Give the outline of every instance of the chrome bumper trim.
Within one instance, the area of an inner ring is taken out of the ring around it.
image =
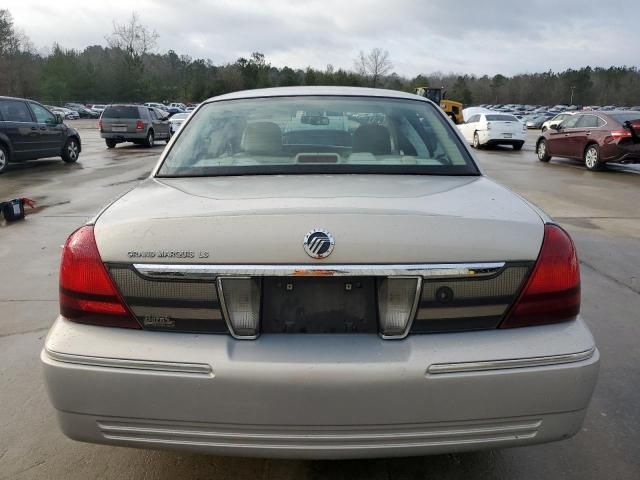
[[[185,373],[203,375],[213,377],[213,372],[211,366],[206,364],[141,360],[99,357],[69,354],[57,352],[45,349],[46,355],[51,359],[59,362],[101,367],[140,370],[147,370],[168,373]]]
[[[597,347],[593,347],[585,351],[575,353],[558,355],[502,360],[455,363],[438,364],[434,364],[428,367],[427,373],[431,375],[473,372],[532,367],[546,366],[578,362],[590,359],[595,353]]]
[[[237,276],[420,276],[424,278],[435,277],[481,277],[493,275],[498,272],[505,266],[505,262],[485,262],[486,263],[444,264],[391,264],[369,265],[354,264],[337,265],[333,264],[291,265],[216,265],[194,264],[133,264],[136,271],[142,275],[151,278],[182,279],[212,279],[217,277],[230,275]]]

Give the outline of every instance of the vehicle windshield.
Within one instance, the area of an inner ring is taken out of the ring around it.
[[[134,106],[108,106],[104,111],[102,115],[103,118],[125,118],[130,119],[139,118],[139,114],[138,107]]]
[[[513,116],[509,115],[485,115],[487,121],[506,121],[510,122],[517,121],[517,118]]]
[[[459,175],[478,175],[479,171],[454,130],[432,104],[422,101],[367,97],[299,96],[246,99],[212,102],[200,108],[179,135],[158,172],[158,176],[202,176],[253,174],[324,173],[397,173]]]

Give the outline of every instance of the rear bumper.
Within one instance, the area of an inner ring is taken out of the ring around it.
[[[147,132],[143,130],[139,133],[127,132],[101,132],[100,134],[101,138],[106,139],[111,139],[119,141],[146,140]]]
[[[65,435],[81,441],[153,448],[172,448],[227,455],[300,458],[345,458],[413,455],[534,444],[569,438],[579,430],[597,378],[599,355],[589,331],[580,319],[566,324],[511,330],[411,336],[401,341],[385,341],[374,335],[265,335],[255,341],[238,341],[228,336],[131,331],[74,324],[59,318],[48,336],[42,358],[48,391]],[[493,368],[479,371],[451,364],[537,358],[514,369],[498,362]],[[571,361],[545,364],[539,358],[581,353]]]
[[[523,132],[513,133],[511,138],[504,138],[501,133],[497,133],[490,131],[483,131],[479,132],[480,143],[484,145],[512,145],[517,144],[524,143],[526,139],[526,133]]]

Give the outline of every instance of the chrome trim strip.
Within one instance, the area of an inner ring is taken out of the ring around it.
[[[46,355],[53,360],[61,362],[91,366],[111,368],[117,368],[137,370],[148,370],[169,373],[185,373],[205,375],[212,377],[213,371],[210,365],[195,363],[171,362],[144,360],[113,358],[79,355],[62,353],[45,349]]]
[[[592,358],[596,351],[595,346],[590,349],[585,351],[568,354],[501,360],[470,362],[438,364],[429,365],[426,373],[434,375],[497,370],[546,366],[579,362]]]
[[[268,265],[216,265],[194,264],[133,264],[139,274],[151,278],[186,279],[207,279],[211,280],[219,276],[420,276],[424,278],[435,277],[476,277],[493,275],[505,266],[505,262],[484,262],[486,263],[434,264],[382,264],[376,265],[352,264],[338,265],[334,264]]]

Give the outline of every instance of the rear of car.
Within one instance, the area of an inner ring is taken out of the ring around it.
[[[623,111],[621,112],[607,112],[607,116],[611,121],[601,143],[602,157],[602,162],[613,162],[625,164],[634,163],[640,163],[640,112],[630,111]]]
[[[127,142],[132,142],[138,144],[142,144],[149,147],[153,146],[156,134],[153,124],[149,107],[134,105],[109,105],[103,111],[98,124],[101,136],[105,141],[108,148],[114,148],[118,143]]]
[[[241,92],[210,100],[180,129],[151,177],[70,236],[63,249],[60,276],[60,315],[49,333],[41,356],[48,391],[64,433],[77,440],[117,445],[188,450],[213,454],[300,458],[346,458],[415,455],[541,443],[566,438],[579,431],[597,378],[599,355],[590,332],[580,317],[580,273],[575,248],[568,234],[537,209],[481,175],[463,141],[437,105],[409,94],[379,90],[317,87]]]
[[[527,132],[527,127],[517,118],[513,115],[504,113],[482,113],[460,126],[463,136],[476,148],[480,148],[484,146],[509,145],[516,150],[520,150],[525,143]]]

